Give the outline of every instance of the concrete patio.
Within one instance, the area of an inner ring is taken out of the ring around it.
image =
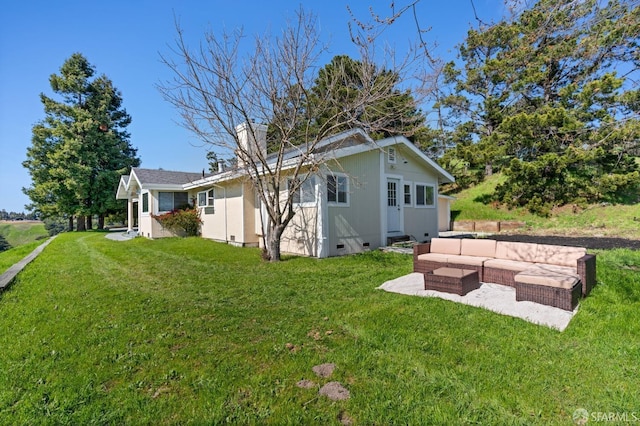
[[[519,318],[529,322],[563,331],[577,312],[578,306],[573,312],[549,306],[527,301],[516,301],[515,288],[491,283],[482,283],[479,288],[468,293],[464,296],[448,293],[429,290],[424,289],[423,275],[419,273],[412,273],[387,282],[377,288],[390,292],[413,296],[433,297],[482,308],[501,314]]]

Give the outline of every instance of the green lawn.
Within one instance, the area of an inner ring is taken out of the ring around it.
[[[279,264],[262,263],[258,249],[242,249],[195,238],[113,242],[96,232],[60,234],[18,277],[11,289],[0,297],[0,424],[338,424],[341,416],[359,424],[573,424],[572,415],[579,407],[591,412],[638,413],[640,409],[640,273],[640,253],[624,250],[598,253],[598,284],[566,330],[562,333],[488,311],[442,300],[395,295],[375,289],[383,282],[412,271],[410,256],[373,252],[362,255],[327,259],[290,258]],[[317,395],[317,389],[300,389],[295,384],[302,379],[314,380],[319,386],[333,380],[343,383],[351,393],[350,400],[333,402]],[[312,373],[312,366],[329,361],[338,365],[332,377],[321,380]]]
[[[4,236],[11,246],[15,248],[15,247],[32,242],[38,239],[42,239],[48,237],[48,233],[44,227],[43,222],[18,221],[12,222],[0,221],[0,235]]]
[[[2,252],[0,252],[0,274],[4,273],[8,269],[16,263],[23,259],[25,257],[41,244],[42,244],[47,240],[39,240],[26,243],[21,245]]]

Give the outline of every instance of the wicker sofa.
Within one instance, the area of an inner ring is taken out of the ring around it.
[[[517,301],[526,300],[553,306],[568,310],[573,310],[581,297],[586,297],[595,284],[596,266],[596,255],[587,254],[585,248],[529,243],[499,241],[488,239],[433,238],[431,242],[414,246],[414,272],[425,273],[443,267],[470,269],[477,270],[480,282],[495,283],[515,287]]]

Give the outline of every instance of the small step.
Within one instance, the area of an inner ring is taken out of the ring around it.
[[[387,246],[391,246],[397,243],[407,242],[412,241],[412,240],[411,236],[407,235],[401,235],[399,236],[392,236],[387,238]]]

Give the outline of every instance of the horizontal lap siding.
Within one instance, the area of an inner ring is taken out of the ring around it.
[[[392,175],[398,175],[403,177],[403,183],[410,183],[412,187],[412,205],[404,205],[404,187],[399,188],[398,193],[398,198],[403,205],[404,219],[404,233],[413,237],[419,241],[423,241],[438,235],[438,202],[437,198],[438,182],[438,177],[433,170],[428,169],[423,163],[415,160],[415,156],[410,153],[408,149],[400,145],[396,145],[397,153],[397,160],[395,164],[389,164],[385,157],[385,173]],[[415,187],[416,183],[434,185],[436,190],[434,207],[415,207],[416,196]]]
[[[307,256],[317,256],[317,240],[318,216],[316,207],[298,207],[295,215],[283,233],[281,241],[281,251],[289,253]]]
[[[337,173],[343,172],[349,175],[349,207],[328,206],[329,255],[333,256],[360,252],[379,247],[382,242],[380,224],[380,167],[379,163],[380,155],[377,149],[369,152],[342,158],[340,162],[341,167],[329,166]],[[369,247],[363,247],[363,243],[369,243]],[[344,248],[338,249],[338,245],[344,245]],[[326,201],[326,191],[323,195]]]

